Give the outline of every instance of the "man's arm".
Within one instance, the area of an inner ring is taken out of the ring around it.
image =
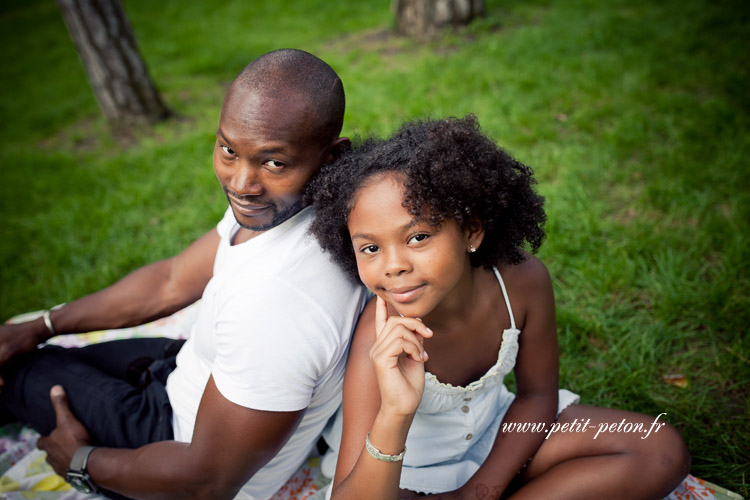
[[[138,499],[161,498],[187,499],[192,498],[212,499],[233,498],[242,486],[277,453],[292,434],[303,416],[304,410],[289,412],[273,412],[254,410],[234,404],[222,396],[211,377],[204,392],[197,415],[195,429],[191,443],[168,441],[153,443],[134,450],[98,448],[90,455],[88,471],[93,481],[101,487]],[[39,447],[47,451],[48,459],[58,474],[64,475],[72,457],[78,447],[87,444],[84,430],[65,406],[53,398],[53,404],[58,415],[58,426],[50,435],[39,440]]]
[[[75,333],[139,325],[173,313],[198,299],[213,274],[213,265],[219,241],[217,230],[213,229],[197,240],[178,255],[140,268],[109,287],[70,303],[60,309],[51,312],[50,319],[57,334]],[[40,318],[29,322],[12,325],[0,325],[0,366],[14,356],[31,350],[53,336]]]

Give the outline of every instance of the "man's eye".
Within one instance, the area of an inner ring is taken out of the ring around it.
[[[279,169],[284,167],[284,164],[278,161],[274,160],[269,160],[264,163],[268,166],[275,169]]]
[[[373,245],[369,245],[365,247],[361,250],[361,251],[366,254],[372,254],[376,253],[379,249],[377,246]]]
[[[231,148],[222,145],[221,148],[225,154],[232,156],[235,154],[233,150]]]

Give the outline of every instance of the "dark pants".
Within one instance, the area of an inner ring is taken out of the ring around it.
[[[17,420],[46,436],[56,427],[56,419],[49,394],[51,386],[59,384],[65,389],[73,413],[89,431],[92,445],[122,448],[136,448],[152,442],[173,439],[172,412],[165,386],[167,377],[175,367],[175,356],[185,341],[163,338],[138,338],[99,343],[80,348],[66,348],[47,346],[15,359],[1,370],[5,383],[0,392],[0,422]]]
[[[6,383],[0,390],[0,424],[12,421],[19,421],[46,436],[56,427],[56,418],[49,395],[51,387],[59,383],[66,391],[72,412],[88,430],[92,445],[119,448],[136,448],[152,442],[173,439],[172,411],[165,388],[167,377],[176,366],[175,358],[185,341],[163,338],[138,338],[99,343],[80,348],[63,348],[56,346],[47,346],[15,359],[0,370]],[[103,489],[102,493],[111,498],[123,500],[127,497]]]

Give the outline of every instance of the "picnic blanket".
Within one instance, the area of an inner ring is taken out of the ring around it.
[[[0,499],[15,500],[104,500],[104,496],[83,494],[75,490],[61,477],[56,474],[46,461],[46,453],[36,448],[36,442],[39,436],[35,431],[19,424],[11,424],[0,428]],[[142,326],[130,328],[56,337],[50,343],[67,347],[76,347],[109,340],[140,337],[155,337],[186,338],[189,334],[191,325],[194,320],[197,309],[194,304],[173,315]],[[269,500],[322,500],[324,488],[331,480],[321,473],[321,456],[314,450],[302,466]],[[689,474],[679,487],[664,500],[717,500],[744,499],[740,495]],[[10,322],[23,322],[37,317],[41,314],[37,312],[14,317]]]

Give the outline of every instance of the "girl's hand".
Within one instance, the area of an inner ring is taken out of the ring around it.
[[[411,415],[415,413],[421,399],[424,387],[424,362],[429,358],[423,346],[423,340],[432,336],[432,332],[420,319],[393,316],[389,317],[386,302],[377,296],[375,326],[377,338],[369,353],[374,366],[381,395],[381,410],[390,411],[398,415]]]

